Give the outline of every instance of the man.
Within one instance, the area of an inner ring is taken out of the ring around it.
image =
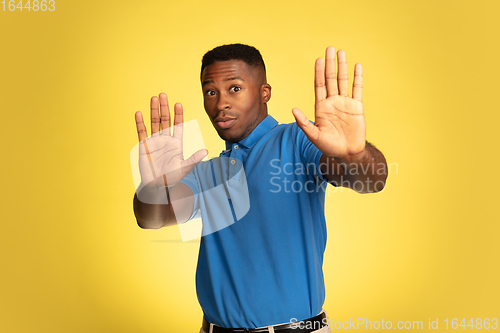
[[[204,313],[202,333],[243,331],[256,332],[329,332],[326,316],[322,310],[325,294],[322,267],[323,255],[326,244],[326,225],[324,213],[325,188],[328,183],[351,188],[361,194],[383,190],[387,174],[386,162],[382,154],[365,140],[365,124],[362,97],[362,68],[359,63],[355,67],[352,97],[348,96],[348,77],[345,51],[338,51],[338,75],[336,69],[334,47],[327,47],[325,60],[317,59],[315,66],[315,123],[310,122],[299,109],[292,109],[297,123],[280,125],[268,114],[267,103],[271,96],[271,87],[267,82],[264,62],[258,50],[247,45],[233,44],[218,47],[206,53],[202,60],[201,79],[205,110],[220,137],[226,141],[226,148],[219,158],[199,163],[208,153],[202,149],[186,160],[182,154],[182,134],[183,110],[180,104],[175,105],[174,130],[170,132],[170,115],[166,94],[151,98],[151,137],[149,138],[140,112],[136,113],[137,128],[141,144],[140,163],[142,183],[134,199],[134,209],[139,226],[143,228],[157,228],[184,222],[201,214],[205,231],[221,220],[231,220],[226,225],[216,227],[202,237],[196,277],[198,299]],[[215,201],[208,193],[215,188],[224,189]],[[241,209],[241,203],[245,201],[245,189],[248,189],[249,209]],[[220,214],[222,205],[229,207],[225,214]]]

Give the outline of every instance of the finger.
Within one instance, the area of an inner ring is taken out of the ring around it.
[[[337,54],[338,64],[338,78],[337,76],[338,84],[338,90],[340,95],[343,96],[348,96],[348,92],[349,88],[348,83],[348,77],[347,66],[346,55],[344,51],[343,50],[339,50]]]
[[[325,87],[325,74],[324,61],[322,58],[318,58],[315,63],[315,82],[314,80],[315,88],[315,96],[316,102],[320,102],[324,100],[326,98]]]
[[[159,112],[158,101],[158,97],[154,96],[151,99],[150,105],[151,113],[151,133],[152,135],[156,133],[160,130],[160,121]]]
[[[178,103],[177,102],[174,106],[174,124],[173,135],[175,138],[182,139],[183,131],[183,109],[182,104]]]
[[[146,140],[144,140],[143,143],[144,149],[147,156],[151,171],[154,180],[156,177],[156,175],[154,167],[148,145]]]
[[[327,96],[332,96],[338,94],[337,82],[337,78],[335,58],[335,48],[330,46],[326,50],[325,56],[326,62],[325,72],[326,82]]]
[[[135,113],[135,119],[137,130],[139,141],[142,141],[146,139],[148,135],[147,134],[147,130],[144,123],[142,115],[143,114],[139,111]]]
[[[296,120],[297,125],[303,130],[309,140],[313,143],[317,142],[317,140],[319,136],[319,130],[315,125],[311,123],[300,109],[296,108],[295,107],[292,111],[292,112]]]
[[[361,64],[356,64],[355,67],[354,73],[354,77],[352,93],[352,97],[357,100],[361,102],[362,102],[363,79],[362,74],[362,68]]]
[[[170,135],[170,113],[167,95],[164,93],[160,93],[159,97],[160,101],[161,121],[162,134],[169,135]]]

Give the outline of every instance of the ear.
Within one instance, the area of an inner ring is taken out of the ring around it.
[[[270,85],[266,83],[261,86],[261,92],[260,90],[261,95],[261,99],[263,104],[267,103],[270,100],[271,96],[271,87]]]

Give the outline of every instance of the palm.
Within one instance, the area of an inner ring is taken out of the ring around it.
[[[160,94],[160,98],[161,118],[159,114],[158,98],[154,97],[151,100],[151,136],[147,137],[147,131],[140,112],[136,112],[136,123],[140,142],[139,151],[139,165],[141,177],[141,181],[144,185],[153,182],[167,186],[171,186],[177,183],[189,173],[195,165],[201,161],[206,155],[206,150],[201,150],[192,155],[189,159],[185,160],[183,154],[183,146],[182,142],[183,130],[183,114],[182,105],[176,104],[174,108],[175,114],[173,132],[170,126],[170,115],[167,97],[165,94]],[[159,130],[161,126],[164,130]]]
[[[149,183],[154,180],[160,181],[164,174],[168,184],[174,184],[178,182],[186,175],[183,171],[184,161],[182,147],[182,141],[161,131],[153,135],[140,143],[139,152],[139,164],[141,175],[142,183]]]
[[[365,144],[365,127],[364,110],[362,100],[362,72],[361,65],[356,65],[355,70],[352,98],[348,96],[347,64],[345,60],[345,55],[344,51],[339,51],[338,65],[339,69],[338,76],[335,70],[335,49],[328,47],[326,53],[326,71],[323,59],[317,59],[315,69],[315,123],[311,124],[299,109],[294,109],[294,115],[298,124],[312,143],[316,145],[321,152],[328,156],[341,157],[356,154],[364,150]]]
[[[338,95],[334,95],[316,104],[315,111],[315,124],[319,131],[315,143],[320,150],[325,154],[329,156],[341,156],[355,154],[363,150],[365,142],[365,125],[363,107],[362,103],[351,98]]]

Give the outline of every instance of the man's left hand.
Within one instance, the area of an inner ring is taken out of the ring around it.
[[[355,65],[352,97],[349,97],[349,91],[346,55],[343,50],[338,50],[338,73],[336,72],[335,55],[335,49],[331,46],[326,49],[326,62],[321,58],[317,59],[315,65],[315,124],[311,123],[300,109],[296,108],[292,111],[298,125],[304,132],[310,141],[326,156],[351,159],[364,151],[366,140],[366,131],[363,105],[362,100],[362,67],[360,63]]]

